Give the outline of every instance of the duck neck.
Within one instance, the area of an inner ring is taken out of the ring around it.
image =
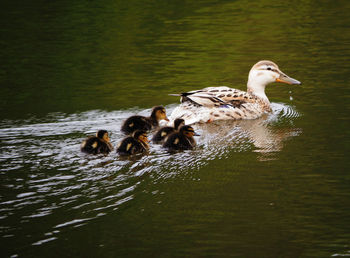
[[[193,147],[194,145],[195,147],[196,143],[193,137],[191,136],[189,136],[185,135],[185,137]]]
[[[265,93],[265,89],[266,85],[256,82],[254,82],[248,79],[247,88],[248,93],[249,93],[263,100],[264,102],[269,103],[270,103]]]
[[[149,119],[150,119],[152,125],[154,126],[158,126],[159,125],[157,117],[155,112],[153,112],[150,117]]]
[[[139,142],[145,149],[149,149],[149,147],[148,143],[141,140],[139,140]]]
[[[106,144],[110,151],[114,150],[113,149],[113,144],[112,146],[111,142],[104,140],[106,139],[101,139],[103,143],[104,142]]]

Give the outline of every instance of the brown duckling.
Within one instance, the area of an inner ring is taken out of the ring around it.
[[[199,134],[195,133],[194,129],[190,126],[189,125],[185,125],[180,128],[179,132],[176,132],[169,135],[165,140],[163,147],[168,149],[171,150],[189,150],[193,149],[196,145],[196,143],[193,137],[194,136],[199,136]]]
[[[99,153],[107,154],[114,149],[110,142],[109,133],[105,130],[100,130],[96,132],[96,136],[91,136],[84,140],[81,145],[81,151],[90,154],[101,154]]]
[[[166,137],[172,133],[173,133],[179,130],[180,127],[185,125],[185,121],[182,119],[179,118],[174,120],[174,127],[167,126],[165,127],[160,128],[154,135],[152,139],[153,142],[156,143],[163,143]]]
[[[152,112],[150,117],[146,117],[138,115],[132,116],[127,119],[126,120],[123,124],[120,130],[127,134],[131,134],[135,131],[138,130],[149,131],[153,128],[157,127],[159,125],[158,121],[163,120],[169,121],[169,120],[166,115],[166,111],[164,107],[162,106],[155,106],[157,107],[153,107]]]
[[[129,155],[131,155],[139,153],[146,153],[149,148],[147,134],[147,132],[143,130],[137,130],[130,136],[123,139],[120,143],[117,149],[117,153],[124,156]]]

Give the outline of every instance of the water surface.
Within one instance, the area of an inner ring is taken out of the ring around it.
[[[0,18],[2,35],[0,52],[2,63],[0,74],[1,91],[0,100],[0,232],[2,252],[5,257],[90,256],[227,256],[250,257],[327,257],[350,256],[350,209],[349,143],[349,90],[348,83],[350,51],[350,3],[346,1],[242,1],[171,2],[153,1],[48,2],[36,1],[29,3],[4,1]],[[267,94],[272,104],[273,112],[258,119],[246,121],[225,121],[194,126],[201,136],[197,138],[198,147],[194,150],[170,154],[157,145],[152,145],[149,155],[123,159],[115,154],[91,156],[80,153],[79,146],[85,137],[102,128],[111,132],[112,144],[116,144],[124,137],[119,130],[123,120],[134,113],[149,115],[152,106],[163,104],[170,113],[178,103],[178,98],[167,95],[220,84],[245,90],[249,68],[260,59],[269,59],[277,63],[283,72],[303,82],[301,86],[274,84],[267,86]]]

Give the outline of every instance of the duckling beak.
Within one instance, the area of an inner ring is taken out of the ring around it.
[[[194,136],[200,136],[200,134],[199,134],[195,132],[194,131]]]
[[[169,122],[170,120],[166,117],[163,119]]]
[[[300,85],[301,83],[301,82],[297,80],[292,78],[281,72],[279,78],[276,78],[276,82],[278,82],[290,84]]]

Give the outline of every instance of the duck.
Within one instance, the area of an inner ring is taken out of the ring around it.
[[[144,153],[148,151],[149,147],[147,135],[147,132],[144,130],[136,130],[132,135],[125,138],[120,142],[116,150],[119,155],[125,156],[132,155],[140,153]]]
[[[100,153],[106,154],[110,153],[113,149],[113,147],[110,141],[109,135],[107,131],[105,130],[98,130],[95,136],[90,136],[82,142],[80,148],[82,152],[90,154],[102,154]]]
[[[196,143],[193,137],[194,136],[200,136],[194,130],[192,126],[188,125],[185,125],[180,128],[178,132],[175,132],[166,137],[163,147],[171,151],[182,150],[192,150],[196,145]]]
[[[225,86],[213,87],[208,87],[203,89],[191,91],[179,94],[168,94],[174,96],[181,96],[180,100],[181,104],[175,108],[169,118],[172,121],[177,118],[181,118],[185,120],[187,124],[202,123],[211,122],[217,120],[223,120],[232,119],[236,120],[243,119],[256,119],[264,114],[272,111],[269,100],[265,93],[265,87],[269,84],[275,82],[297,85],[301,85],[301,82],[288,76],[280,70],[278,66],[274,62],[267,60],[262,60],[253,65],[248,76],[247,91],[243,91]]]
[[[166,111],[164,107],[162,106],[154,106],[152,110],[151,115],[152,116],[148,117],[137,115],[132,116],[126,119],[123,124],[120,130],[126,134],[131,134],[135,131],[138,130],[149,131],[159,126],[159,122],[160,120],[164,120],[169,121],[169,120],[166,115]]]
[[[166,137],[172,133],[178,131],[179,128],[185,125],[185,120],[180,118],[174,120],[174,127],[168,126],[163,127],[158,130],[154,135],[152,139],[152,142],[157,144],[162,143],[163,143]]]

